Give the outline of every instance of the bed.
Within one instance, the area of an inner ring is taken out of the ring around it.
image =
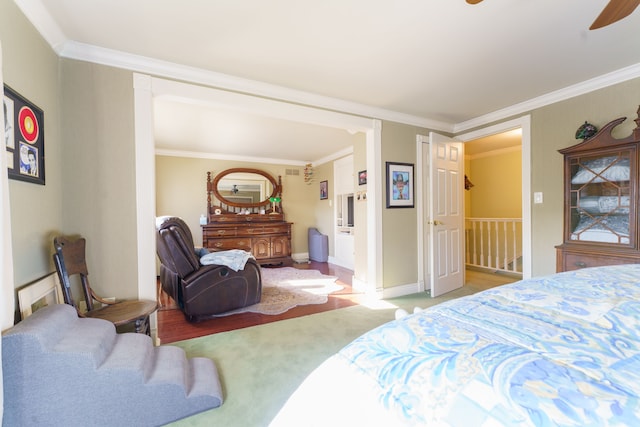
[[[640,426],[640,264],[589,268],[525,280],[447,302],[388,323],[366,333],[332,356],[306,378],[272,422],[270,426],[458,426],[469,427],[492,426]]]

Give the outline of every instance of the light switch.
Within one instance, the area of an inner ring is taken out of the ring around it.
[[[542,204],[543,202],[543,193],[541,192],[534,192],[534,203],[537,204]]]

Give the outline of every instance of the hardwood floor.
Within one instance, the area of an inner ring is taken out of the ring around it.
[[[358,293],[354,293],[352,289],[352,271],[332,264],[315,262],[307,264],[293,264],[295,268],[317,270],[324,274],[338,277],[337,283],[343,286],[343,290],[330,294],[326,304],[315,304],[295,307],[279,315],[267,315],[256,313],[242,313],[203,321],[196,323],[189,323],[171,298],[162,291],[158,285],[160,307],[157,316],[158,337],[161,344],[166,344],[178,341],[277,321],[287,319],[309,315],[330,310],[356,305],[363,295]],[[482,290],[519,280],[514,276],[474,270],[467,270],[465,286],[470,286],[476,289]]]
[[[352,292],[352,271],[332,264],[315,262],[307,264],[294,264],[293,267],[303,269],[315,269],[324,274],[338,277],[337,283],[344,287],[341,291],[330,294],[327,303],[298,306],[278,315],[267,315],[256,313],[243,313],[210,319],[196,323],[188,323],[183,314],[176,305],[174,301],[158,287],[159,291],[159,300],[161,308],[157,311],[158,337],[162,345],[177,341],[273,322],[355,305],[360,295]]]

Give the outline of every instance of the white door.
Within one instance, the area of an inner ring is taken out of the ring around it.
[[[464,257],[463,163],[463,144],[452,139],[432,132],[429,137],[429,149],[424,151],[428,154],[428,166],[426,170],[427,184],[424,188],[427,192],[425,198],[428,202],[425,228],[428,240],[426,244],[429,264],[426,270],[430,273],[431,296],[435,297],[463,286],[465,270]]]

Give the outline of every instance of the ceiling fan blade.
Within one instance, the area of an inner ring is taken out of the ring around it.
[[[640,4],[640,0],[610,0],[607,5],[589,28],[591,30],[598,29],[618,21],[630,15]]]
[[[466,0],[467,3],[472,4],[477,4],[481,2],[482,1],[484,0]]]

